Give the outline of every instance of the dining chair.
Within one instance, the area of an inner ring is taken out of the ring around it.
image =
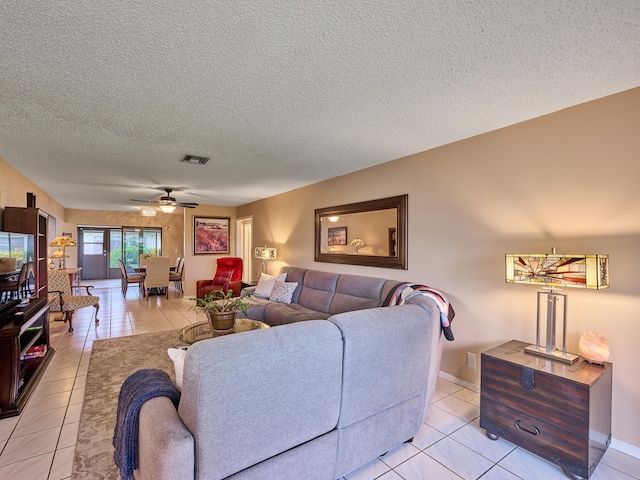
[[[175,272],[170,272],[169,280],[174,282],[175,288],[183,292],[183,284],[182,286],[183,272],[185,259],[181,258],[178,264]]]
[[[0,299],[4,296],[8,300],[15,298],[27,298],[30,294],[28,283],[31,271],[29,267],[33,262],[28,262],[23,264],[18,274],[5,278],[3,282],[0,285]]]
[[[169,288],[170,262],[170,257],[160,257],[154,256],[147,259],[146,271],[144,281],[144,287],[147,300],[149,299],[149,293],[151,288],[165,288],[167,300],[169,297],[168,292]]]
[[[69,332],[73,331],[72,322],[72,318],[74,311],[85,307],[92,306],[95,308],[95,325],[99,324],[98,314],[99,308],[99,297],[91,294],[90,289],[94,286],[85,286],[71,285],[71,281],[68,271],[64,269],[49,270],[48,287],[49,294],[57,294],[56,298],[50,303],[50,311],[55,312],[65,312],[64,321],[69,323]],[[86,289],[86,295],[72,295],[72,289]]]
[[[120,260],[121,278],[122,285],[121,286],[121,290],[125,298],[128,288],[128,284],[137,283],[144,296],[144,289],[143,287],[144,277],[142,274],[134,272],[132,268],[129,272],[126,266],[122,260]]]
[[[177,257],[175,266],[170,267],[170,271],[173,272],[177,272],[180,265],[181,259],[181,257]]]

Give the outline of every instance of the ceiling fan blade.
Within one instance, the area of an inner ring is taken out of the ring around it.
[[[130,199],[130,201],[146,203],[160,203],[156,200],[146,200]]]
[[[179,203],[175,206],[186,208],[194,208],[200,204],[188,203]]]

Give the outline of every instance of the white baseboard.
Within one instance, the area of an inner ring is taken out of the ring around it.
[[[618,440],[612,437],[610,447],[616,450],[640,460],[640,447]],[[469,382],[454,376],[442,371],[439,372],[439,377],[478,393],[480,393],[480,386]]]
[[[480,393],[480,388],[479,386],[459,378],[442,371],[439,372],[439,377],[469,389],[477,393]]]
[[[610,449],[611,448],[638,459],[640,459],[640,447],[612,438],[610,445]]]

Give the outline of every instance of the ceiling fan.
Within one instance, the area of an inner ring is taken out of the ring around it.
[[[170,195],[173,189],[169,188],[165,188],[166,196],[162,196],[157,200],[144,200],[130,199],[130,201],[148,203],[153,204],[157,204],[162,211],[166,213],[172,213],[176,207],[194,208],[200,204],[196,203],[189,202],[183,203],[179,203],[175,198]]]

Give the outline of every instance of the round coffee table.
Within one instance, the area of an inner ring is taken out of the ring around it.
[[[226,330],[214,330],[208,322],[201,322],[185,327],[180,334],[180,340],[186,343],[191,344],[202,340],[209,339],[234,333],[242,332],[267,328],[271,327],[267,324],[256,320],[246,319],[236,319],[235,323],[233,328]]]

